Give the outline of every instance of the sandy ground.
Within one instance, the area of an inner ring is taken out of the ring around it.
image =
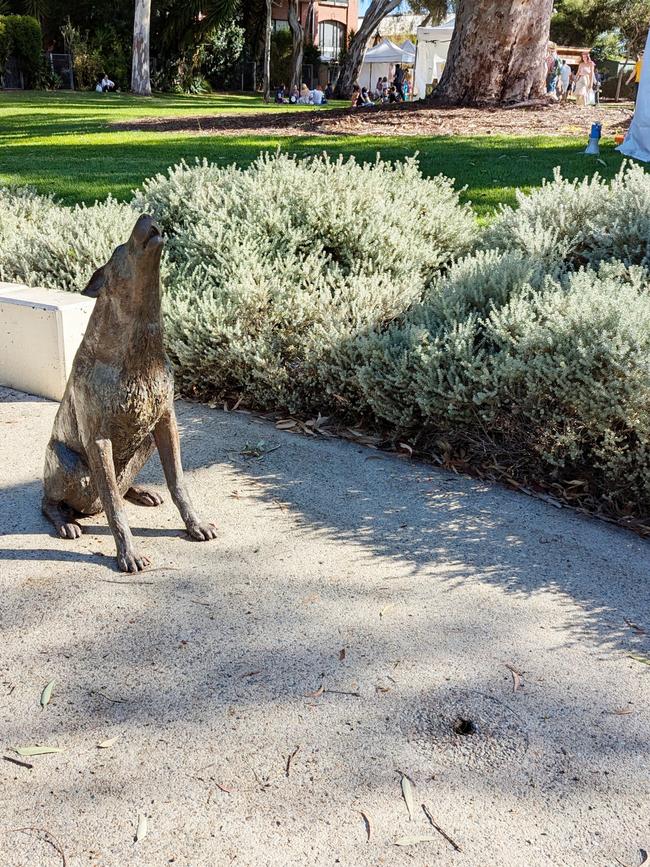
[[[73,543],[54,538],[39,511],[41,465],[56,405],[3,390],[0,394],[1,582],[0,726],[3,748],[39,744],[61,746],[66,752],[29,759],[32,769],[0,761],[0,862],[3,867],[49,867],[75,865],[274,865],[439,865],[521,867],[637,865],[650,845],[650,609],[648,541],[506,490],[337,440],[316,440],[284,432],[247,414],[227,413],[178,401],[185,462],[197,505],[220,523],[221,537],[211,544],[190,543],[170,502],[151,510],[129,506],[134,534],[155,563],[150,572],[130,577],[114,571],[113,542],[103,519],[87,519],[85,536]],[[400,783],[402,772],[413,781],[413,820],[409,816]],[[162,489],[161,467],[154,461],[144,471],[145,479]],[[40,691],[51,680],[57,681],[48,707],[39,707]],[[459,852],[429,824],[420,804],[459,847]],[[148,835],[134,843],[138,815],[147,816]],[[456,734],[456,718],[472,720],[474,734]],[[260,459],[240,454],[264,440]]]
[[[439,136],[512,135],[585,136],[594,121],[601,121],[604,137],[626,133],[632,114],[630,105],[605,104],[601,106],[581,108],[572,103],[523,108],[504,109],[437,107],[424,107],[416,103],[359,109],[296,111],[287,106],[286,112],[165,118],[153,117],[109,124],[113,129],[187,133],[201,135],[261,134],[270,135],[306,135]]]

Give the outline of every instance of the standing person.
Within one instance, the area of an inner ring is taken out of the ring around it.
[[[572,74],[571,68],[567,61],[563,59],[561,68],[559,81],[561,88],[561,98],[562,102],[567,102],[570,90]]]
[[[557,53],[556,47],[554,43],[549,43],[547,52],[546,65],[547,71],[546,84],[547,94],[557,97],[557,89],[559,77],[561,69],[561,62]]]
[[[594,64],[590,57],[589,52],[582,52],[581,61],[577,69],[575,79],[575,88],[576,104],[584,107],[589,104],[590,95],[593,91],[594,77]]]
[[[402,93],[402,86],[403,82],[404,74],[401,64],[396,64],[394,80],[393,81],[393,86],[401,99]]]
[[[404,101],[409,101],[410,96],[411,92],[411,86],[410,71],[407,69],[404,74],[404,77],[402,85],[402,94]]]
[[[644,52],[637,55],[637,60],[634,68],[625,83],[628,85],[634,81],[634,95],[633,100],[636,104],[644,59]]]

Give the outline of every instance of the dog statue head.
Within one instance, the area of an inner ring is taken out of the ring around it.
[[[161,232],[151,215],[143,214],[137,220],[128,241],[115,249],[110,259],[106,264],[95,271],[82,294],[94,299],[107,294],[128,307],[151,298],[152,294],[158,295],[160,282],[160,261],[164,240]]]

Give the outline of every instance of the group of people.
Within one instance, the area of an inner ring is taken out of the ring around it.
[[[408,101],[412,94],[411,72],[397,63],[393,79],[390,83],[387,76],[379,77],[374,90],[354,84],[351,101],[352,107],[362,107],[374,105],[378,103],[391,103]]]
[[[304,82],[300,89],[295,85],[287,92],[284,83],[277,88],[275,95],[275,103],[280,104],[323,105],[327,104],[328,100],[333,97],[333,89],[329,83],[325,91],[321,85],[317,84],[315,88],[311,90]]]
[[[575,96],[576,105],[583,106],[598,104],[600,100],[600,94],[604,77],[598,70],[589,52],[582,52],[580,62],[574,71],[566,59],[559,59],[555,46],[550,44],[546,60],[547,76],[546,80],[547,92],[559,101],[566,102],[571,95]],[[626,81],[629,86],[634,80],[635,88],[635,102],[642,71],[643,56],[641,54]]]
[[[601,88],[603,77],[596,69],[596,65],[588,52],[582,52],[580,62],[574,71],[566,59],[560,59],[554,45],[550,45],[546,60],[547,72],[546,83],[547,93],[565,103],[572,94],[578,106],[594,105],[599,102]]]

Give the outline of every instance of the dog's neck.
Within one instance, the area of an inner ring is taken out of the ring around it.
[[[106,363],[119,363],[121,367],[137,369],[155,364],[165,358],[161,310],[161,300],[159,286],[152,286],[136,295],[126,298],[109,294],[99,298],[93,316],[93,340],[95,356]]]

